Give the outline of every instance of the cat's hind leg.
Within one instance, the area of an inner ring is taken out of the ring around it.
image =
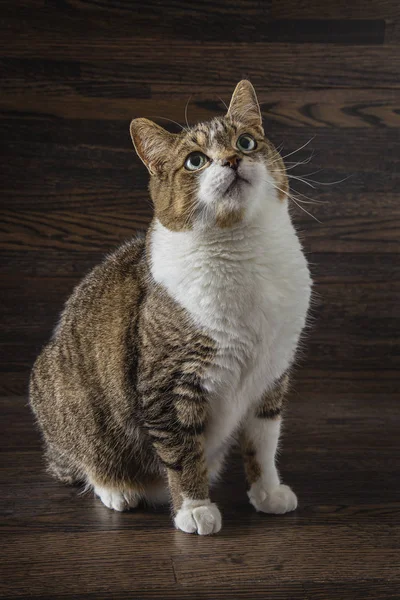
[[[103,504],[109,508],[118,511],[124,511],[136,508],[141,501],[151,506],[155,506],[169,503],[170,499],[170,495],[165,482],[161,482],[157,485],[150,485],[140,490],[131,488],[126,485],[117,486],[92,483],[90,484],[94,491],[95,495],[99,497]]]
[[[135,508],[136,508],[140,500],[140,496],[138,492],[127,487],[114,487],[92,483],[94,493],[99,497],[103,504],[109,508],[120,512]]]
[[[51,444],[48,444],[45,453],[47,465],[47,472],[53,477],[65,484],[70,485],[81,483],[84,479],[83,475],[76,466],[74,462],[67,456],[69,455],[63,453]]]

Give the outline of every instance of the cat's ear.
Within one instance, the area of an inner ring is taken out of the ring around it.
[[[130,132],[136,152],[147,168],[151,175],[157,174],[155,173],[162,171],[166,158],[169,154],[171,147],[175,140],[175,135],[167,131],[155,123],[145,118],[138,118],[133,120],[130,125]]]
[[[262,126],[262,118],[255,90],[251,83],[247,80],[242,80],[237,85],[233,93],[227,115],[234,120],[243,122],[253,126]]]

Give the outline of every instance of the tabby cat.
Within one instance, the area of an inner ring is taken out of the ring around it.
[[[44,437],[49,472],[64,483],[84,482],[108,508],[120,511],[135,507],[142,500],[155,501],[170,496],[175,527],[187,533],[212,534],[221,530],[221,513],[209,494],[210,485],[220,475],[226,455],[235,440],[240,441],[249,487],[248,498],[258,512],[283,513],[296,509],[297,499],[291,488],[281,483],[275,464],[283,404],[300,335],[305,323],[310,299],[311,281],[307,264],[288,212],[288,181],[282,158],[265,136],[256,92],[248,81],[241,81],[234,91],[227,114],[173,134],[144,118],[133,119],[130,130],[135,149],[150,173],[150,193],[154,206],[154,217],[145,237],[132,239],[109,256],[78,285],[67,302],[52,338],[33,366],[30,384],[30,402]]]

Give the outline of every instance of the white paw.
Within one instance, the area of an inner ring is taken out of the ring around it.
[[[186,499],[183,503],[181,508],[176,515],[174,521],[176,528],[187,533],[197,533],[200,535],[207,535],[216,533],[220,531],[222,524],[222,520],[220,512],[216,504],[212,503],[208,499],[204,500],[190,500]]]
[[[138,504],[139,500],[138,496],[133,492],[122,492],[114,489],[96,486],[95,485],[94,490],[95,494],[100,498],[104,505],[111,509],[118,511],[123,511],[127,510],[131,508],[135,508]]]
[[[267,491],[258,483],[253,484],[248,494],[251,503],[255,508],[258,511],[275,514],[281,514],[295,510],[298,504],[296,495],[288,485],[281,484],[271,490]]]

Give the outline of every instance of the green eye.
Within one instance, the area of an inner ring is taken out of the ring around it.
[[[238,138],[237,143],[237,148],[242,151],[247,152],[249,152],[255,150],[257,146],[257,144],[254,138],[249,134],[243,134]]]
[[[198,170],[202,168],[209,160],[207,156],[200,152],[192,152],[186,159],[184,165],[187,170],[192,171]]]

